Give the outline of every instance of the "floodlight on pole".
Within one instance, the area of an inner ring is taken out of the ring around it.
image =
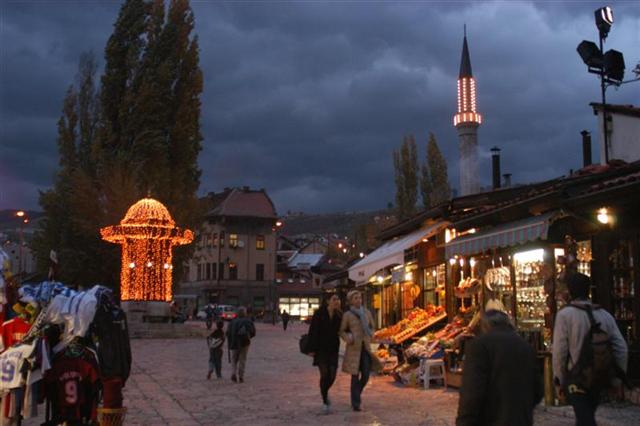
[[[599,48],[595,43],[584,40],[578,45],[577,50],[583,61],[587,65],[589,73],[594,73],[600,75],[600,80],[602,103],[603,131],[605,163],[609,163],[609,149],[608,120],[606,108],[606,90],[607,84],[614,84],[619,86],[623,81],[625,64],[622,53],[614,50],[610,50],[605,53],[603,47],[604,41],[608,35],[614,21],[612,8],[607,6],[597,9],[594,13],[596,26],[599,31]]]
[[[625,66],[623,54],[616,50],[611,49],[604,54],[602,62],[603,62],[603,70],[608,82],[615,84],[619,84],[623,81],[624,77]]]
[[[590,72],[599,73],[601,72],[603,63],[603,56],[601,51],[595,43],[591,41],[584,40],[577,46],[577,51],[585,64],[589,67]]]
[[[614,20],[613,17],[613,12],[611,7],[607,6],[598,9],[594,12],[596,25],[599,31],[601,38],[606,39]]]

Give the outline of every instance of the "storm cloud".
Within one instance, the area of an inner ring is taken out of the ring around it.
[[[502,150],[504,172],[514,173],[514,182],[523,183],[557,177],[581,166],[580,130],[596,131],[596,122],[589,104],[600,99],[597,78],[587,72],[575,49],[580,40],[596,40],[593,10],[602,5],[591,2],[296,2],[192,2],[201,50],[200,59],[205,78],[202,109],[203,150],[199,160],[203,172],[200,194],[236,185],[267,189],[280,213],[288,211],[322,212],[384,208],[394,195],[391,154],[405,134],[414,133],[423,157],[428,133],[433,131],[449,164],[449,176],[454,188],[458,184],[457,135],[451,121],[456,107],[456,84],[465,22],[478,96],[478,108],[485,118],[479,132],[481,181],[488,186],[490,177],[489,148],[498,145]],[[38,189],[50,187],[57,166],[56,125],[65,92],[73,82],[80,53],[91,50],[101,59],[121,2],[44,1],[4,1],[0,7],[0,208],[37,208]],[[640,9],[632,2],[613,2],[616,21],[605,46],[624,52],[628,77],[640,58]],[[639,104],[640,82],[608,90],[608,102],[619,104]]]

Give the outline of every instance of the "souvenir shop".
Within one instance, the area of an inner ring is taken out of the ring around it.
[[[0,330],[0,397],[0,424],[18,425],[27,419],[38,417],[39,410],[43,410],[47,425],[122,424],[126,410],[123,406],[122,390],[130,373],[131,354],[126,316],[116,303],[111,290],[99,285],[85,291],[76,291],[56,282],[44,282],[39,284],[19,286],[4,269],[0,273],[0,299],[4,321]]]
[[[429,305],[444,306],[444,264],[443,251],[438,252],[435,248],[436,235],[446,227],[447,223],[441,221],[423,226],[421,228],[388,240],[377,249],[349,268],[349,277],[364,294],[365,302],[374,316],[377,328],[392,326],[402,320],[407,319],[411,312],[418,308],[425,310]]]

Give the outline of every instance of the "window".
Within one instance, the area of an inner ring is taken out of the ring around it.
[[[206,280],[210,280],[211,278],[211,265],[212,264],[208,263],[206,265]]]
[[[229,279],[232,280],[237,280],[237,265],[234,263],[229,263]]]
[[[235,248],[238,247],[238,235],[234,233],[231,233],[229,236],[229,247]]]
[[[218,270],[219,274],[219,278],[220,280],[224,280],[224,271],[225,271],[224,267],[224,263],[220,262],[222,263],[219,263],[219,268]]]
[[[254,296],[253,299],[253,308],[256,309],[262,310],[265,306],[265,297],[263,296]]]
[[[212,244],[212,239],[210,234],[206,234],[205,237],[205,244],[206,248],[211,248]]]
[[[213,233],[212,236],[212,247],[217,247],[218,241],[218,235],[217,233]]]
[[[202,264],[199,263],[197,266],[197,281],[201,281],[202,279]]]
[[[225,243],[225,235],[224,231],[220,231],[219,235],[219,239],[220,247],[224,247]]]
[[[264,235],[257,235],[256,238],[256,249],[259,250],[264,250],[265,248],[265,239]]]
[[[256,264],[256,280],[259,281],[264,281],[264,264]]]
[[[212,263],[211,266],[211,276],[213,280],[216,280],[217,278],[217,263]]]

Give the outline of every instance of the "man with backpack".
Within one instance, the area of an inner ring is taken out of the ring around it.
[[[556,314],[553,338],[553,363],[554,379],[560,399],[565,396],[569,404],[573,406],[577,425],[584,426],[596,425],[595,414],[599,401],[600,393],[614,386],[621,386],[620,379],[624,380],[627,364],[627,346],[614,319],[607,311],[592,303],[588,298],[590,286],[590,277],[576,272],[567,278],[567,284],[571,301]]]
[[[228,347],[231,354],[232,368],[232,373],[231,380],[235,382],[239,381],[240,383],[244,383],[244,374],[247,356],[251,339],[255,336],[256,332],[254,324],[247,316],[247,312],[245,307],[239,307],[237,316],[229,325],[227,331]]]

